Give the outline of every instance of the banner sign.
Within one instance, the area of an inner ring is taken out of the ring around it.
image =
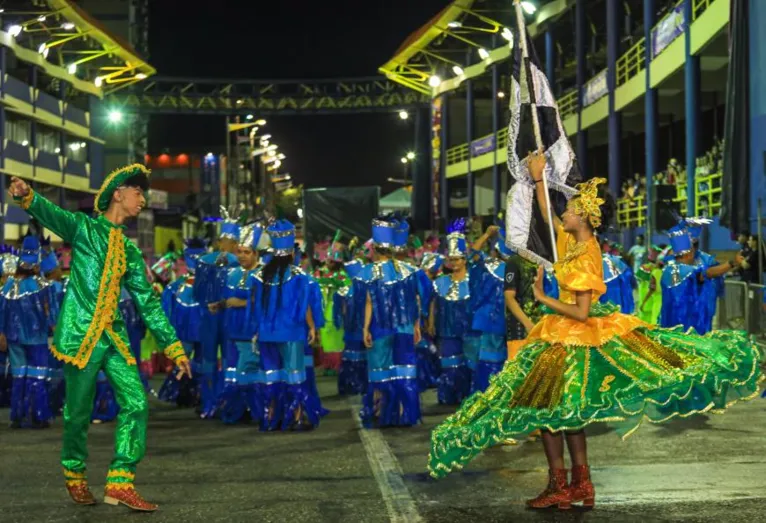
[[[494,151],[496,146],[496,134],[491,135],[480,139],[475,140],[471,142],[471,157],[475,157]]]
[[[666,16],[653,28],[651,42],[652,57],[655,57],[679,36],[684,32],[686,24],[685,15],[685,3],[684,1],[670,11],[670,13]]]
[[[583,88],[583,107],[587,107],[608,94],[607,74],[607,70],[605,69],[588,81]]]

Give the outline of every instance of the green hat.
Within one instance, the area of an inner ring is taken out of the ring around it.
[[[132,164],[118,169],[110,173],[105,179],[94,200],[94,206],[97,213],[104,213],[108,208],[115,190],[124,185],[129,180],[135,177],[139,177],[139,182],[135,186],[148,187],[148,181],[151,171],[141,164]]]

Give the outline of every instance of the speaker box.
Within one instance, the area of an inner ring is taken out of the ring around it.
[[[677,224],[677,218],[680,214],[680,203],[672,201],[677,197],[677,191],[675,185],[652,185],[650,188],[651,192],[652,210],[652,229],[659,232],[671,228]]]

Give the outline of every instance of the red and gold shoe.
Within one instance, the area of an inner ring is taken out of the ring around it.
[[[116,506],[122,504],[135,511],[151,512],[158,510],[158,505],[145,501],[135,489],[132,484],[126,483],[114,483],[106,486],[104,501],[107,504]]]
[[[572,480],[568,489],[571,503],[577,503],[582,502],[583,507],[592,508],[595,504],[595,490],[590,477],[589,466],[585,465],[581,466],[572,466]]]
[[[87,480],[82,479],[78,480],[66,480],[66,488],[72,500],[79,505],[94,505],[97,503],[95,498],[90,490],[88,486]]]
[[[549,483],[545,490],[535,498],[527,501],[527,508],[540,509],[556,506],[559,510],[571,509],[571,501],[567,483],[567,469],[559,469],[557,470],[549,470]]]

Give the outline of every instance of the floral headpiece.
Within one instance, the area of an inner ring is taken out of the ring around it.
[[[572,200],[572,211],[579,216],[583,218],[587,218],[590,224],[594,228],[598,228],[601,224],[601,219],[602,215],[600,206],[604,204],[605,200],[598,197],[598,184],[606,183],[606,179],[602,178],[593,178],[584,183],[576,184],[577,197]]]

